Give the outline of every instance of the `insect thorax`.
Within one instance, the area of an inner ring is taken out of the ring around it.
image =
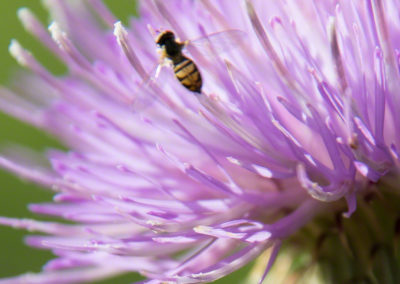
[[[172,58],[180,55],[182,51],[182,47],[184,47],[179,43],[178,43],[174,40],[167,40],[164,45],[165,51],[168,57]]]

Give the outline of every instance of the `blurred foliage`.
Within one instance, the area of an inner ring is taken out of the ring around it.
[[[19,7],[25,6],[31,8],[43,22],[47,22],[47,12],[39,5],[39,1],[19,0],[7,1],[9,0],[0,0],[0,67],[0,80],[1,84],[7,84],[10,80],[11,74],[17,70],[17,64],[13,58],[8,54],[8,48],[11,38],[17,38],[23,45],[28,47],[43,62],[47,55],[46,50],[41,47],[39,42],[25,32],[17,17],[16,12]],[[23,273],[29,271],[39,271],[41,267],[46,261],[52,257],[51,253],[47,251],[37,250],[29,247],[24,244],[24,236],[26,232],[5,227],[0,227],[0,277],[11,276]],[[14,217],[34,217],[27,209],[27,204],[47,201],[51,201],[52,195],[48,190],[44,190],[33,184],[23,181],[9,173],[0,170],[0,215]],[[48,147],[59,147],[58,143],[53,139],[44,133],[32,127],[0,113],[0,147],[9,144],[21,144],[40,151]],[[51,62],[46,62],[46,66],[51,65]]]
[[[41,5],[40,0],[0,0],[0,83],[6,85],[10,83],[12,76],[19,68],[16,62],[8,53],[8,46],[12,38],[16,38],[25,48],[29,49],[44,66],[54,73],[59,74],[65,71],[63,66],[33,37],[25,32],[17,17],[17,8],[26,7],[31,9],[46,26],[50,21],[47,11]],[[52,252],[34,249],[24,245],[24,237],[28,232],[0,226],[0,278],[13,276],[28,272],[39,272],[43,265],[52,257]],[[38,217],[28,211],[27,205],[33,203],[47,202],[52,200],[52,193],[48,190],[27,182],[7,172],[0,170],[0,216],[31,218]],[[0,112],[0,148],[12,144],[22,145],[40,152],[50,148],[63,148],[61,144],[53,137],[37,129]],[[133,0],[106,0],[105,2],[114,13],[125,23],[130,16],[135,15],[135,4]],[[218,283],[244,283],[249,266],[217,282]],[[116,279],[103,281],[99,283],[130,283],[139,278],[130,274]]]

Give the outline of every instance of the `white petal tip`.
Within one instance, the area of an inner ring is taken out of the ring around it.
[[[68,41],[66,33],[61,29],[60,25],[56,22],[52,22],[49,26],[48,29],[54,41],[58,44],[61,49],[69,49],[67,48],[68,44]]]
[[[41,3],[44,7],[48,9],[52,7],[53,4],[54,6],[54,1],[52,0],[41,0]]]
[[[114,24],[114,34],[119,40],[125,37],[127,33],[126,29],[125,29],[120,21],[119,21]]]
[[[25,66],[29,63],[28,62],[27,55],[29,54],[20,44],[17,40],[13,39],[12,39],[10,44],[9,47],[9,52],[17,61],[20,65]]]
[[[22,7],[17,10],[17,15],[19,19],[23,22],[26,22],[24,21],[29,20],[32,16],[32,12],[26,7]]]
[[[61,28],[60,27],[58,23],[57,22],[53,22],[49,25],[48,29],[53,36],[54,38],[54,36],[62,34]]]
[[[17,14],[20,21],[26,30],[35,33],[36,30],[36,33],[39,28],[40,30],[41,24],[39,20],[38,20],[34,14],[30,9],[26,7],[21,7],[23,8],[18,9]]]

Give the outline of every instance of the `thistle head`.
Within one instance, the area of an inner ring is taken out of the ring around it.
[[[29,245],[53,251],[56,256],[40,274],[24,276],[15,280],[45,283],[66,275],[66,282],[90,281],[128,272],[139,272],[153,283],[173,282],[184,283],[212,282],[236,270],[262,255],[251,275],[262,283],[275,261],[296,279],[322,275],[324,282],[343,283],[366,279],[384,283],[388,279],[398,280],[397,242],[399,234],[399,205],[400,127],[399,71],[400,7],[396,1],[313,1],[312,5],[306,1],[214,1],[141,1],[140,18],[133,18],[129,27],[125,27],[98,1],[46,1],[55,21],[47,31],[27,9],[19,13],[25,27],[69,67],[69,75],[57,77],[50,73],[15,40],[9,50],[20,64],[31,70],[30,85],[41,89],[40,101],[23,99],[15,91],[1,88],[0,109],[58,137],[69,151],[53,150],[45,154],[52,167],[32,167],[32,162],[4,154],[0,159],[3,168],[52,189],[55,195],[53,203],[31,205],[30,210],[66,219],[69,223],[1,218],[0,223],[48,234],[28,238]],[[156,44],[165,49],[177,34],[185,40],[204,38],[202,48],[188,45],[186,52],[202,72],[203,90],[195,96],[181,85],[170,70],[152,77],[154,67],[160,62],[154,47],[154,34],[149,26],[169,28],[156,37]],[[221,32],[243,30],[247,39],[234,32],[228,37],[216,39]],[[298,268],[285,267],[288,258],[290,263],[300,260]],[[380,266],[381,262],[390,263],[390,269]],[[23,87],[23,95],[32,93]]]

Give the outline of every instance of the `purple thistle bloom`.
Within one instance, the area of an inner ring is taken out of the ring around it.
[[[399,197],[400,101],[399,61],[400,57],[400,6],[395,0],[329,1],[216,1],[141,1],[139,17],[132,19],[128,28],[124,28],[102,3],[96,0],[79,1],[45,0],[54,20],[47,31],[28,9],[21,9],[19,15],[24,26],[66,64],[69,75],[58,77],[51,74],[14,40],[10,46],[10,53],[32,73],[19,78],[22,95],[5,88],[1,89],[0,109],[58,137],[71,151],[52,150],[46,154],[52,167],[40,167],[34,160],[5,153],[0,158],[0,166],[30,180],[52,189],[56,194],[52,203],[30,205],[31,211],[60,218],[70,222],[45,222],[1,217],[0,223],[45,234],[27,237],[27,244],[52,251],[57,257],[46,265],[41,273],[21,276],[8,280],[17,283],[67,283],[92,281],[130,272],[138,272],[148,278],[150,283],[170,282],[187,283],[210,282],[225,276],[255,259],[267,249],[271,252],[263,272],[258,276],[262,282],[286,240],[295,240],[304,227],[320,224],[314,220],[345,217],[351,220],[358,205],[367,210],[366,200],[374,195],[390,203],[392,196]],[[157,79],[147,80],[159,59],[149,26],[154,29],[169,29],[182,39],[192,39],[235,28],[244,32],[243,43],[219,53],[210,51],[218,48],[217,43],[207,48],[188,46],[188,55],[198,66],[204,81],[202,94],[195,94],[182,87],[170,68],[164,68]],[[328,221],[311,239],[314,244],[322,240],[331,225]],[[397,209],[370,219],[371,210],[368,220],[396,220]],[[360,250],[375,251],[377,241],[372,237],[372,243],[362,241]],[[353,237],[357,232],[339,232],[339,236]],[[398,236],[400,228],[399,226],[390,236]]]

